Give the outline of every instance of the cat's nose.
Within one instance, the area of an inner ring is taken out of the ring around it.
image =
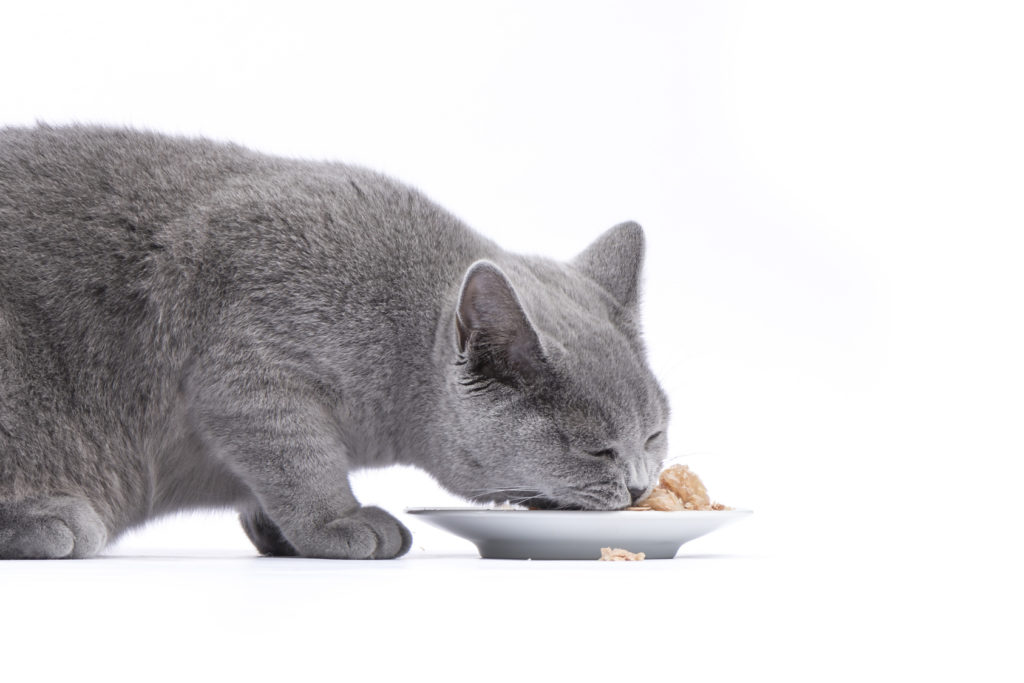
[[[635,488],[629,487],[628,490],[631,496],[632,504],[636,504],[641,497],[646,493],[646,488]]]

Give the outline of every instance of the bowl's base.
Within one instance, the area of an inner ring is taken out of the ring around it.
[[[676,543],[648,543],[639,545],[635,543],[619,544],[609,543],[602,546],[577,542],[550,543],[503,541],[476,542],[481,558],[488,559],[550,560],[600,560],[602,547],[622,548],[635,553],[643,552],[646,559],[670,559],[674,558],[680,546]]]

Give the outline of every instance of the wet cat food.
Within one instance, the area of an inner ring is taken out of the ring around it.
[[[647,510],[664,511],[699,510],[729,510],[733,508],[711,501],[704,485],[697,475],[685,465],[677,464],[665,469],[660,475],[658,483],[647,497],[634,506],[626,509],[641,511]]]

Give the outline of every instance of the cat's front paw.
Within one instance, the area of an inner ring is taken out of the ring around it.
[[[344,559],[391,559],[405,554],[411,546],[411,532],[393,516],[381,508],[369,506],[359,508],[345,516],[334,520],[328,524],[316,542],[305,544],[298,549],[303,556]]]
[[[0,559],[49,559],[94,557],[107,543],[107,529],[89,501],[81,498],[69,496],[29,498],[13,502],[0,501]]]

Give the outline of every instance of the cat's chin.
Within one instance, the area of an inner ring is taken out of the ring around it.
[[[523,502],[524,505],[532,509],[545,510],[582,510],[586,508],[575,504],[555,501],[547,498],[538,497],[532,498]]]
[[[531,509],[540,510],[586,511],[589,510],[595,510],[604,511],[620,509],[620,508],[600,506],[602,507],[587,506],[577,503],[565,501],[557,501],[547,498],[537,497],[522,502],[521,504]]]

